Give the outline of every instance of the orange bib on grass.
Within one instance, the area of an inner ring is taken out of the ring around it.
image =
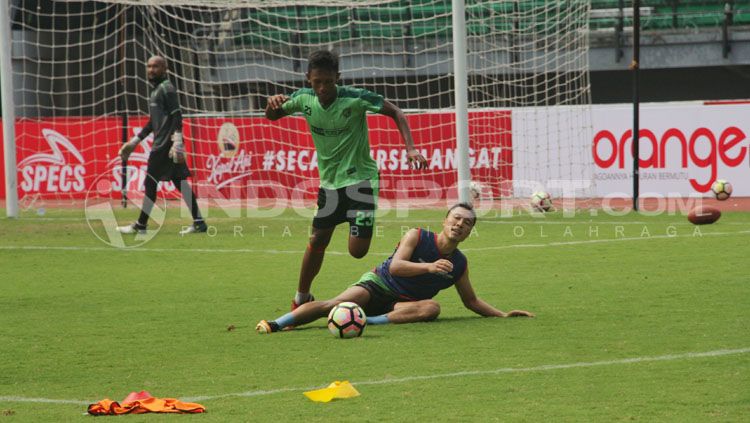
[[[113,415],[132,414],[155,413],[201,413],[205,412],[205,407],[196,403],[183,402],[173,398],[157,398],[151,397],[121,404],[108,398],[88,406],[88,413],[92,415]]]

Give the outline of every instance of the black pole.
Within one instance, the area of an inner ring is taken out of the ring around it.
[[[125,50],[125,46],[127,34],[125,26],[125,22],[126,6],[122,5],[120,13],[119,50],[120,69],[119,82],[121,92],[118,97],[119,106],[122,117],[122,139],[121,141],[123,145],[128,142],[128,116],[127,103],[124,98],[127,94],[126,77]],[[127,169],[127,160],[121,159],[121,204],[123,208],[127,208],[127,184],[128,180]]]
[[[639,210],[638,202],[639,196],[639,86],[640,48],[640,0],[634,0],[633,5],[633,60],[631,64],[631,69],[633,72],[633,120],[632,140],[633,162],[633,207],[635,211]]]

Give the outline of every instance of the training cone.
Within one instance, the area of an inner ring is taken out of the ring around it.
[[[335,381],[326,388],[304,392],[304,395],[311,400],[317,402],[329,402],[334,399],[343,399],[356,397],[361,394],[347,381]]]

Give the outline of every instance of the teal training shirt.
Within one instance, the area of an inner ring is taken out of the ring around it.
[[[282,105],[283,109],[287,114],[302,113],[309,126],[317,153],[320,179],[320,186],[327,189],[336,189],[352,185],[365,180],[373,180],[378,178],[378,171],[376,163],[371,157],[366,116],[367,112],[379,112],[383,106],[383,97],[368,90],[337,85],[337,96],[333,103],[326,108],[323,108],[313,90],[309,88],[299,90],[292,94],[291,98]]]

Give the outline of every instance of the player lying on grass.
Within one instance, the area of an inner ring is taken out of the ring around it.
[[[440,291],[454,285],[465,307],[481,316],[502,317],[534,317],[533,313],[521,310],[501,311],[477,297],[469,280],[467,259],[457,246],[469,236],[476,221],[476,215],[471,204],[459,203],[450,208],[444,220],[442,231],[437,234],[421,228],[412,229],[406,233],[392,255],[372,271],[364,274],[359,281],[331,300],[308,302],[273,321],[260,320],[255,329],[260,334],[276,332],[288,326],[298,326],[326,316],[333,307],[342,302],[350,301],[362,306],[367,316],[368,324],[407,323],[436,320],[440,312],[440,304],[432,298]]]

